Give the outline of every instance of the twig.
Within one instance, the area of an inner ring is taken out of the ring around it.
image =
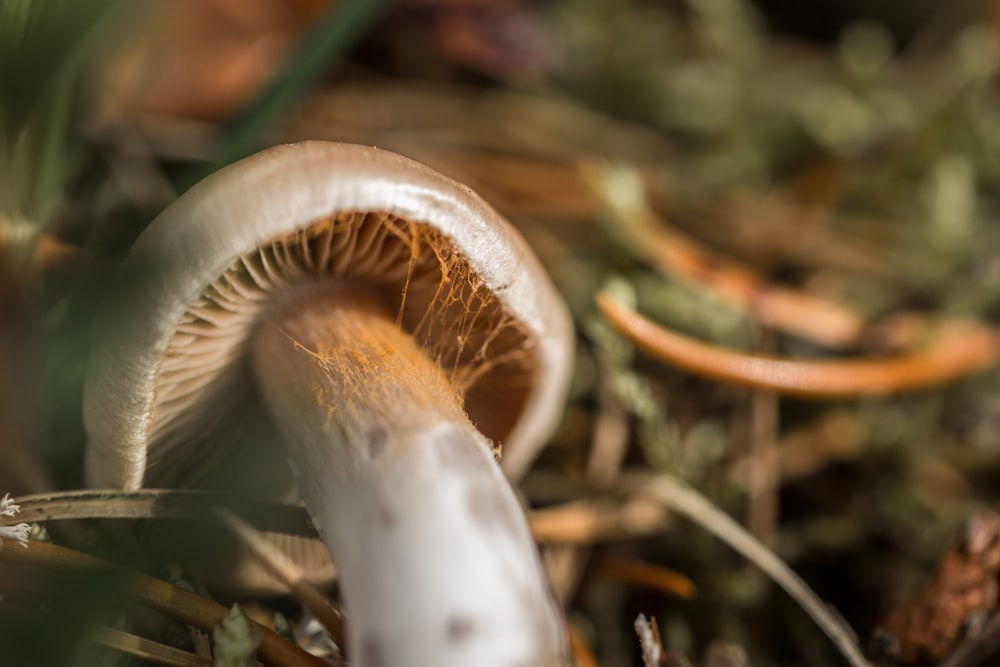
[[[152,663],[174,667],[212,667],[213,661],[179,649],[112,628],[104,627],[97,627],[92,630],[91,638],[95,643],[144,660]]]
[[[985,369],[994,364],[1000,354],[1000,337],[997,332],[984,326],[966,322],[951,322],[941,327],[934,339],[925,348],[891,358],[867,359],[839,359],[826,361],[763,357],[714,346],[665,329],[617,301],[606,292],[596,296],[599,308],[612,326],[639,348],[659,359],[701,376],[733,384],[807,398],[841,398],[911,391],[942,384]]]
[[[748,454],[750,490],[746,518],[746,524],[752,534],[768,543],[777,531],[779,505],[777,494],[778,485],[776,481],[780,476],[779,457],[776,447],[779,418],[779,399],[772,391],[753,391],[749,398]],[[759,341],[766,345],[764,352],[773,352],[774,334],[768,330],[756,327]]]
[[[584,577],[593,550],[592,546],[561,543],[549,544],[542,550],[543,564],[553,595],[560,605],[567,607],[574,598]]]
[[[624,500],[609,495],[567,503],[549,508],[531,511],[528,515],[529,528],[537,541],[567,544],[587,545],[601,542],[614,541],[651,534],[661,531],[667,523],[667,515],[659,505],[641,497],[634,497]]]
[[[585,181],[614,218],[613,231],[618,234],[631,251],[657,268],[661,273],[678,277],[692,283],[705,285],[724,301],[740,307],[756,316],[762,324],[829,347],[845,347],[855,342],[864,326],[864,319],[851,309],[822,298],[766,282],[750,270],[732,261],[713,255],[689,238],[660,220],[648,205],[643,182],[634,171],[626,168],[611,169],[602,164],[585,164],[582,168]]]
[[[222,606],[189,592],[147,575],[129,572],[128,591],[133,600],[205,631],[210,631],[225,617],[229,610]],[[115,567],[109,563],[60,546],[39,542],[29,542],[27,549],[5,549],[0,552],[0,563],[13,563],[58,568],[75,568],[82,569]],[[263,663],[277,667],[329,667],[328,663],[312,655],[276,634],[265,626],[252,622],[254,629],[262,636],[257,656]]]
[[[283,553],[266,540],[245,521],[229,510],[221,507],[213,507],[211,512],[248,547],[251,553],[266,570],[285,585],[293,596],[325,627],[342,651],[346,645],[344,622],[340,612],[330,602],[306,577],[302,570]]]
[[[679,597],[685,599],[691,599],[696,593],[696,588],[693,582],[681,573],[647,562],[621,557],[605,556],[598,561],[597,565],[600,572],[605,575],[622,582],[658,591],[672,597]]]
[[[610,382],[603,381],[598,383],[595,390],[598,403],[598,410],[594,420],[589,457],[587,463],[586,476],[588,481],[596,487],[603,489],[610,487],[616,480],[627,451],[630,431],[628,418],[621,403],[610,388]]]
[[[572,623],[567,623],[567,629],[570,651],[577,667],[600,667],[599,663],[591,648],[582,635]]]

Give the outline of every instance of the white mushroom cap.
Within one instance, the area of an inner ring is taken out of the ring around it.
[[[191,189],[151,223],[132,248],[120,272],[121,292],[111,303],[96,334],[85,387],[84,418],[88,435],[87,474],[90,485],[135,489],[147,485],[149,437],[157,425],[157,376],[185,313],[225,271],[262,245],[344,212],[375,212],[395,219],[427,225],[444,236],[525,333],[531,360],[531,387],[497,388],[492,395],[502,401],[507,393],[524,392],[518,415],[510,415],[502,436],[504,470],[512,477],[522,473],[552,430],[560,414],[571,365],[572,336],[569,316],[549,279],[517,231],[469,189],[416,162],[388,152],[361,146],[320,142],[306,142],[272,148],[220,170]],[[251,325],[267,303],[258,303],[242,317]],[[470,398],[466,406],[476,424]],[[475,408],[488,415],[490,405]]]

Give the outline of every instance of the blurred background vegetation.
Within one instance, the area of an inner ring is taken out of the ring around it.
[[[677,475],[699,489],[790,563],[866,642],[890,608],[923,587],[971,515],[996,504],[1000,478],[1000,372],[995,369],[920,391],[810,401],[730,386],[675,369],[635,350],[597,311],[593,295],[605,288],[670,329],[735,349],[832,360],[891,353],[902,313],[928,323],[957,317],[995,325],[1000,318],[1000,5],[993,1],[725,0],[166,0],[136,4],[119,0],[0,0],[0,491],[17,495],[83,486],[80,396],[91,324],[119,259],[155,214],[204,174],[272,143],[314,138],[378,145],[414,157],[475,188],[521,230],[562,288],[579,328],[575,383],[559,433],[519,487],[535,509],[601,501],[621,523],[630,510],[630,475]],[[555,586],[575,633],[605,667],[643,664],[632,622],[640,612],[657,620],[665,647],[704,665],[837,665],[841,660],[801,610],[753,567],[694,523],[661,517],[631,534],[540,538]],[[749,302],[733,302],[713,282],[666,270],[635,235],[639,209],[655,239],[681,237],[759,278],[850,312],[858,328],[835,344],[772,327]],[[92,648],[79,628],[97,615],[114,626],[135,622],[112,603],[115,578],[80,580],[64,573],[38,584],[32,595],[58,611],[43,631],[0,646],[1,664],[147,664],[138,658]],[[156,571],[158,557],[109,546],[94,525],[72,545]],[[947,659],[975,612],[991,617],[996,598],[983,608],[941,612],[942,622],[961,625],[930,662]],[[637,563],[693,581],[696,595],[628,574]],[[286,600],[253,600],[261,617],[302,612]],[[938,617],[931,612],[916,631],[931,634]],[[995,565],[978,583],[995,587]]]

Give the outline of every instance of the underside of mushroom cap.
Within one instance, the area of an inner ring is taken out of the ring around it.
[[[229,485],[229,476],[244,479],[245,467],[271,469],[276,437],[264,409],[256,406],[255,388],[244,353],[255,326],[287,293],[343,285],[369,293],[440,363],[463,394],[469,418],[488,437],[503,443],[505,470],[517,476],[555,425],[568,376],[571,345],[569,318],[548,279],[519,236],[471,191],[419,164],[388,152],[342,144],[308,142],[273,148],[224,169],[194,187],[153,222],[136,243],[121,270],[119,295],[111,301],[97,336],[87,379],[83,412],[88,433],[88,474],[91,485],[123,487]]]

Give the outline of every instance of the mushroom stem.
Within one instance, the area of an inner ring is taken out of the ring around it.
[[[471,424],[462,407],[462,395],[429,355],[371,299],[356,291],[334,289],[324,294],[311,290],[280,306],[260,325],[253,342],[253,366],[262,396],[286,442],[306,506],[338,569],[341,589],[349,616],[348,639],[352,662],[360,667],[403,666],[549,666],[566,664],[563,631],[559,613],[549,592],[535,546],[513,490],[494,461],[489,441]]]

